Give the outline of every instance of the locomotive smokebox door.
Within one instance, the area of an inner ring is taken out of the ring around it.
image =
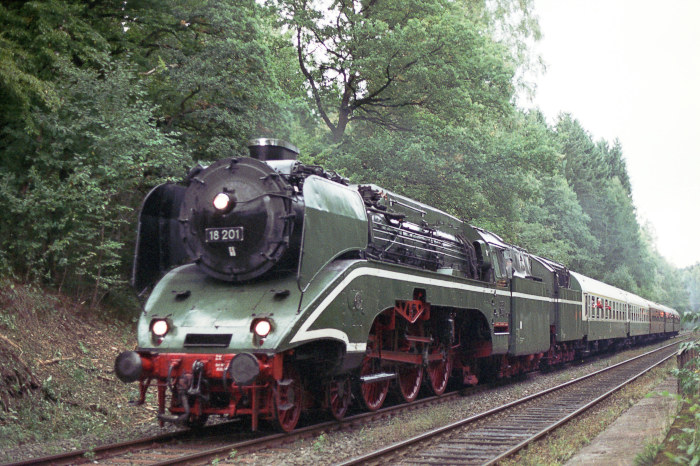
[[[252,279],[263,275],[282,259],[289,247],[295,217],[292,207],[292,188],[275,170],[265,163],[251,158],[234,158],[220,160],[192,176],[183,201],[179,219],[182,227],[182,233],[188,253],[205,272],[217,278],[228,281],[238,281]]]

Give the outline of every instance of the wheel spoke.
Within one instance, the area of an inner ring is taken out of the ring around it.
[[[283,379],[275,383],[274,403],[277,427],[283,431],[290,432],[295,428],[299,420],[302,409],[302,385],[300,377],[295,368],[290,364],[286,364],[284,368]]]
[[[388,392],[390,381],[388,380],[373,382],[361,382],[360,387],[360,397],[365,407],[371,411],[375,411],[382,407]],[[360,374],[361,377],[379,373],[380,369],[379,360],[372,358],[366,357],[364,358]]]
[[[351,401],[351,386],[349,377],[343,377],[332,380],[328,385],[328,406],[331,413],[335,419],[340,420],[345,416]]]
[[[399,368],[398,377],[398,383],[399,391],[403,399],[407,402],[412,402],[417,398],[423,377],[423,368],[419,365],[407,365]]]
[[[427,369],[429,382],[429,386],[434,395],[439,395],[443,394],[447,386],[451,370],[451,367],[447,353],[440,348],[434,352],[442,354],[441,359],[429,362]]]

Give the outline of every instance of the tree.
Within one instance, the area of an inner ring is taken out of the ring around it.
[[[277,71],[289,66],[285,61],[292,58],[282,50],[282,37],[274,29],[274,18],[253,0],[242,0],[230,2],[179,0],[164,2],[127,2],[124,13],[129,16],[128,27],[120,47],[141,67],[143,79],[148,83],[151,98],[161,109],[163,118],[162,131],[176,133],[197,160],[209,161],[245,152],[247,140],[254,136],[278,136],[289,133],[290,122],[285,119],[286,96],[278,83]]]
[[[596,275],[602,269],[602,256],[599,252],[599,243],[590,230],[590,218],[582,209],[575,194],[562,176],[553,176],[540,180],[540,195],[532,202],[524,206],[523,222],[519,227],[519,244],[536,254],[549,258],[566,265],[573,270],[589,275]]]
[[[375,0],[371,1],[333,0],[330,5],[310,0],[281,0],[277,3],[287,27],[294,31],[299,67],[304,76],[318,114],[330,132],[334,142],[341,142],[349,123],[362,121],[395,131],[407,131],[411,129],[407,116],[423,111],[454,121],[467,122],[484,114],[506,113],[512,90],[513,66],[508,62],[506,50],[484,33],[484,26],[471,22],[463,4],[444,0]]]
[[[11,53],[3,54],[2,69],[11,71],[0,75],[0,89],[12,98],[0,100],[0,115],[20,115],[2,127],[0,154],[0,258],[2,269],[27,280],[40,279],[59,285],[72,285],[80,294],[89,291],[92,302],[98,301],[109,286],[123,280],[131,257],[135,209],[150,186],[184,170],[191,162],[172,140],[157,129],[159,118],[134,67],[114,56],[110,40],[121,32],[122,4],[118,2],[63,2],[48,1],[7,3],[0,7],[1,19],[7,26],[1,39]],[[33,83],[29,92],[22,93],[23,83]]]
[[[144,100],[146,94],[132,69],[116,64],[97,72],[77,69],[68,62],[59,62],[55,70],[63,83],[57,87],[63,97],[61,105],[52,111],[34,112],[39,138],[27,137],[24,142],[33,156],[26,174],[5,173],[0,178],[0,208],[4,213],[0,227],[0,249],[7,251],[6,259],[14,271],[26,279],[43,278],[58,284],[70,284],[78,289],[90,290],[92,303],[99,301],[109,286],[119,282],[124,273],[122,262],[132,254],[123,247],[133,239],[134,210],[149,186],[165,181],[165,176],[179,174],[193,163],[176,146],[172,140],[156,130],[152,104]],[[22,231],[18,239],[12,231]]]

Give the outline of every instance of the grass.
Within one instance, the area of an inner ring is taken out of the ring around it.
[[[643,451],[636,456],[633,463],[637,466],[653,466],[655,459],[662,448],[662,444],[659,442],[651,442],[644,446]]]

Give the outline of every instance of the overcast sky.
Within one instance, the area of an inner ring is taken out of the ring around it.
[[[633,187],[633,197],[641,223],[650,223],[655,234],[658,251],[676,267],[686,267],[700,261],[700,0],[534,0],[544,38],[536,47],[548,67],[538,79],[535,103],[552,122],[560,112],[570,112],[595,139],[620,140]]]

